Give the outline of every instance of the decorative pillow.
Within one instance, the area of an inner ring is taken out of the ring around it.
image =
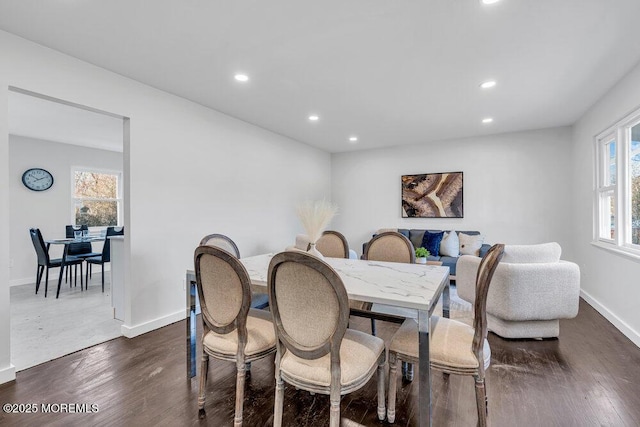
[[[481,235],[470,235],[463,233],[459,233],[458,235],[460,247],[460,255],[470,255],[479,256],[480,250],[484,241],[484,237]]]
[[[440,256],[458,257],[459,255],[460,247],[458,235],[454,230],[445,233],[442,240],[440,246]]]
[[[416,229],[413,229],[409,230],[409,235],[408,237],[412,243],[415,249],[419,248],[419,247],[423,246],[423,242],[425,230]]]
[[[444,232],[440,232],[432,233],[434,232],[425,231],[421,245],[423,247],[429,251],[432,256],[438,256],[440,249],[440,245],[443,238]]]

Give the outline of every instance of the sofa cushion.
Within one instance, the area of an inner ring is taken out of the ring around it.
[[[422,247],[422,243],[425,231],[425,230],[416,229],[413,229],[409,230],[409,236],[408,236],[414,247],[414,249],[417,248]]]
[[[445,232],[445,233],[441,242],[440,247],[440,255],[444,256],[455,257],[459,257],[459,240],[458,235],[455,231]]]
[[[397,233],[398,232],[402,234],[409,239],[410,239],[410,230],[408,229],[397,229]]]
[[[450,271],[449,275],[455,275],[456,273],[456,265],[458,258],[459,257],[454,257],[442,256],[438,258],[441,263],[442,261],[442,266],[449,267]]]
[[[443,238],[444,232],[431,232],[427,230],[424,233],[423,239],[419,247],[423,247],[427,249],[430,253],[435,255],[440,253],[440,244]]]
[[[548,243],[531,245],[505,245],[504,255],[502,261],[504,263],[544,263],[557,262],[560,260],[561,252],[561,248],[559,244],[555,242]]]
[[[479,235],[470,235],[462,232],[458,234],[460,246],[460,255],[470,255],[479,256],[480,250],[484,241],[483,236]]]

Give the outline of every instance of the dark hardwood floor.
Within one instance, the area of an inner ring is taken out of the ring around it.
[[[186,381],[184,321],[133,339],[119,338],[18,373],[16,382],[0,386],[0,403],[37,404],[38,413],[26,414],[0,413],[0,426],[86,426],[179,426],[198,425],[221,426],[233,425],[235,375],[234,364],[211,360],[205,420],[199,421],[197,407],[198,377]],[[489,403],[489,423],[493,426],[639,426],[640,419],[640,350],[586,303],[581,302],[578,318],[561,322],[561,337],[556,340],[504,340],[490,333],[492,363],[487,375]],[[476,422],[473,378],[452,376],[447,380],[434,370],[434,426],[473,426]],[[271,425],[274,393],[273,357],[254,363],[245,394],[245,426]],[[314,395],[287,386],[285,395],[284,426],[328,426],[328,400],[326,396]],[[368,426],[389,425],[376,419],[376,388],[374,379],[364,389],[342,398],[342,417]],[[416,426],[416,386],[410,383],[399,385],[396,426]],[[40,404],[51,404],[50,411],[60,410],[59,404],[96,404],[97,413],[42,413]],[[398,326],[378,321],[379,335],[388,340]],[[368,331],[368,319],[353,318],[352,327]]]

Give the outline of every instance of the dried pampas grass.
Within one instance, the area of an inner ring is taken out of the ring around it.
[[[337,206],[325,200],[320,200],[316,201],[306,201],[297,206],[297,214],[301,221],[311,243],[317,242],[333,217],[337,213],[338,209]]]

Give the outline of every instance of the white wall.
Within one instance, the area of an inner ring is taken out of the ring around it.
[[[330,198],[331,160],[329,154],[123,77],[0,31],[0,50],[3,64],[0,68],[0,161],[3,165],[0,175],[0,226],[4,236],[8,235],[8,172],[7,105],[7,89],[12,86],[98,109],[130,118],[130,143],[125,140],[124,162],[125,184],[125,203],[131,213],[124,223],[127,228],[126,242],[131,257],[129,290],[130,312],[125,312],[124,333],[132,336],[183,318],[185,314],[185,295],[182,287],[185,269],[192,266],[193,251],[202,236],[212,232],[223,232],[236,240],[243,255],[279,250],[292,243],[301,228],[295,214],[295,205],[303,199]],[[9,360],[8,257],[8,239],[2,238],[0,245],[0,383],[13,375]]]
[[[15,368],[10,362],[10,348],[9,344],[10,326],[9,270],[9,205],[8,201],[9,193],[9,172],[7,166],[9,162],[8,137],[8,92],[0,85],[0,212],[0,385],[15,378]],[[0,79],[4,80],[5,67],[0,68]]]
[[[570,181],[571,174],[567,162],[571,140],[571,128],[550,129],[445,141],[332,155],[332,198],[339,206],[340,212],[331,227],[344,232],[352,249],[362,253],[362,243],[368,241],[377,228],[400,228],[477,230],[484,234],[488,243],[524,244],[555,241],[566,247],[569,239]],[[401,217],[401,175],[463,171],[463,189],[464,219],[422,219]]]
[[[10,286],[35,282],[36,255],[28,231],[32,227],[39,227],[45,238],[55,238],[64,237],[66,224],[71,224],[71,166],[123,171],[123,158],[122,153],[34,139],[9,135],[9,158],[10,258],[14,263],[10,270]],[[21,182],[22,172],[33,167],[41,167],[51,172],[54,177],[54,185],[48,190],[41,192],[35,192],[27,189]],[[52,245],[50,252],[51,257],[59,257],[62,253],[62,245]],[[50,281],[57,280],[57,270],[52,270]],[[101,251],[101,244],[93,244],[95,253]]]
[[[581,287],[584,298],[640,347],[640,266],[640,260],[625,257],[594,246],[590,244],[593,239],[593,202],[595,166],[594,137],[599,133],[632,111],[640,107],[640,65],[638,65],[582,117],[574,126],[572,160],[571,165],[574,172],[573,181],[573,197],[572,216],[574,220],[573,250],[581,268]]]

